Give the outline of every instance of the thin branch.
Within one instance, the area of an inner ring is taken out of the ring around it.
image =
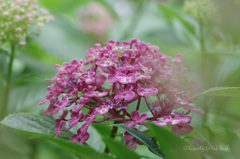
[[[139,110],[141,101],[141,97],[138,97],[138,101],[137,105],[136,110]]]
[[[1,119],[4,118],[8,111],[8,107],[9,95],[11,86],[12,74],[12,68],[15,55],[15,45],[13,41],[11,44],[11,53],[9,57],[10,57],[10,62],[9,60],[7,71],[7,75],[5,81],[6,79],[6,83],[4,91],[3,103],[0,113],[0,117]]]
[[[113,126],[110,134],[110,138],[114,139],[118,130],[118,127],[114,126]],[[105,153],[109,153],[109,148],[106,146],[104,151]],[[122,122],[123,121],[115,120],[113,124],[117,124]]]
[[[147,100],[145,96],[144,98],[145,102],[148,107],[148,108],[154,117],[154,114],[151,108],[150,109],[150,105]]]

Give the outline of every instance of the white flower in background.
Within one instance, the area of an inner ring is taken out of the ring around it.
[[[49,14],[48,10],[45,9],[37,5],[37,0],[0,0],[0,45],[6,42],[16,42],[20,44],[21,45],[25,45],[26,43],[26,38],[33,35],[34,34],[39,34],[42,26],[46,23],[53,19],[53,16]]]
[[[217,11],[217,7],[213,0],[185,0],[184,3],[184,10],[188,13],[190,14],[196,18],[200,20],[218,20]]]
[[[87,5],[81,8],[80,8],[79,12],[80,24],[80,28],[83,32],[87,33],[91,33],[95,35],[100,36],[106,34],[109,29],[113,23],[113,18],[107,9],[99,3],[95,2],[92,2]]]

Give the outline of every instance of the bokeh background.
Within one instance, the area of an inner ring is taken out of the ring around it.
[[[234,0],[122,0],[99,0],[95,1],[85,0],[70,0],[66,1],[52,0],[39,0],[39,4],[47,9],[54,15],[55,19],[44,27],[40,35],[32,38],[27,39],[28,44],[18,48],[13,67],[13,75],[12,86],[9,104],[8,113],[21,112],[26,112],[35,114],[39,114],[46,106],[38,106],[38,102],[43,99],[48,84],[44,81],[56,73],[53,66],[74,59],[84,59],[86,49],[97,43],[103,44],[110,39],[119,40],[128,40],[135,38],[160,46],[160,51],[170,56],[174,56],[179,53],[184,55],[184,65],[192,70],[189,75],[195,83],[198,93],[209,88],[223,86],[240,86],[240,0]],[[186,139],[190,140],[197,146],[212,145],[213,147],[222,146],[229,149],[225,150],[212,150],[200,152],[199,153],[203,159],[223,159],[240,158],[240,153],[239,149],[240,145],[240,99],[231,97],[199,97],[194,101],[197,106],[205,111],[205,115],[193,114],[193,125],[196,129],[191,133],[186,135]],[[1,125],[0,132],[0,159],[76,159],[76,156],[56,145],[48,141],[31,137],[8,128]],[[0,54],[0,68],[1,76],[6,70],[6,64],[7,58],[4,54]],[[143,145],[137,149],[137,153],[153,158],[158,158],[149,152]],[[93,145],[99,144],[97,140],[92,140]],[[1,98],[3,93],[0,88]]]

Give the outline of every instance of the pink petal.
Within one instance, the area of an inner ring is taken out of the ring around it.
[[[147,119],[147,113],[146,115],[145,113],[141,115],[136,121],[136,123],[141,123]]]
[[[74,134],[70,139],[70,141],[74,142],[78,142],[78,138],[79,138],[78,134]]]
[[[127,91],[131,91],[133,88],[134,87],[130,85],[126,85],[128,86],[123,90]]]
[[[87,132],[85,133],[81,136],[80,143],[82,143],[88,140],[90,136],[91,135]]]
[[[164,123],[165,121],[167,125],[172,124],[172,117],[170,116],[164,116]]]
[[[189,103],[184,105],[183,106],[184,109],[192,111],[202,115],[203,114],[205,114],[205,112],[200,109],[196,108],[193,104]]]
[[[66,123],[65,121],[61,122],[60,122],[55,129],[56,133],[55,138],[56,138],[60,135],[61,131],[64,127]]]
[[[156,120],[155,124],[161,126],[166,126],[168,124],[164,121],[159,121],[161,120],[157,121]]]
[[[149,96],[153,96],[157,94],[158,93],[158,89],[154,87],[150,86],[151,87],[147,87],[145,88],[141,87],[137,89],[137,93],[141,96],[145,96],[145,97]]]
[[[69,120],[69,127],[71,128],[77,124],[78,124],[79,120],[83,117],[82,111],[81,110],[78,114],[76,113],[72,113],[71,118]]]
[[[105,105],[103,105],[95,109],[98,113],[98,115],[102,115],[107,113],[109,110],[109,108]]]
[[[135,142],[132,140],[128,140],[130,141],[126,141],[125,144],[126,145],[132,149],[133,150],[135,150],[137,146]]]
[[[115,76],[119,82],[123,84],[134,83],[138,80],[137,79],[134,74],[131,74],[127,75],[123,73],[119,73],[115,75]]]
[[[39,105],[41,105],[47,102],[47,99],[45,99],[41,101],[40,100]]]
[[[126,131],[124,131],[123,135],[126,140],[130,140],[134,139],[134,137]]]
[[[89,124],[88,123],[84,123],[80,129],[78,130],[81,132],[86,132],[89,126]]]
[[[184,58],[181,54],[177,54],[175,57],[175,59],[173,59],[173,62],[176,64],[181,64],[184,59]]]
[[[135,92],[131,91],[128,91],[126,96],[124,96],[124,99],[127,101],[129,101],[133,99],[135,95]]]
[[[117,81],[117,77],[116,79],[114,74],[110,74],[108,77],[108,81],[112,83],[115,83]]]
[[[125,121],[125,125],[131,127],[135,127],[137,124],[133,121],[127,121],[126,123]]]
[[[181,123],[183,121],[180,119],[175,118],[173,119],[171,124],[174,125]]]
[[[180,136],[184,135],[183,134],[183,132],[181,128],[177,125],[173,125],[172,127],[172,131],[176,134]]]
[[[74,112],[78,112],[83,106],[83,104],[78,104],[76,105],[72,108],[73,113]]]
[[[184,117],[179,117],[181,121],[181,123],[185,124],[190,122],[191,120],[191,116],[182,116]]]
[[[202,115],[206,113],[202,110],[197,108],[190,110],[192,111]]]
[[[183,131],[186,132],[191,132],[193,129],[194,128],[190,125],[184,125],[182,128]]]
[[[104,83],[106,79],[107,78],[103,75],[100,74],[96,76],[96,82],[97,86],[102,86]]]
[[[98,92],[98,97],[102,97],[107,95],[109,93],[105,91],[101,92]]]
[[[130,115],[132,120],[135,121],[139,118],[140,115],[139,111],[135,110],[137,111],[130,112],[132,113]]]
[[[123,99],[124,98],[120,95],[117,95],[113,98],[116,100],[120,100],[119,101]]]
[[[63,119],[67,116],[68,112],[68,110],[63,110],[61,117]]]

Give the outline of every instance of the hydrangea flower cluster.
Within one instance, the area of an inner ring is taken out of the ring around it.
[[[194,128],[190,125],[191,117],[189,114],[191,111],[203,114],[202,110],[198,109],[190,102],[191,98],[189,94],[189,82],[185,74],[189,70],[182,66],[183,56],[177,54],[174,59],[160,52],[158,47],[148,43],[133,39],[134,40],[121,42],[109,40],[104,47],[97,43],[91,48],[86,51],[86,61],[76,59],[62,65],[56,65],[55,68],[58,72],[57,75],[46,81],[54,83],[48,87],[48,92],[45,99],[40,102],[40,104],[50,101],[49,107],[43,113],[49,115],[55,114],[62,110],[62,114],[56,121],[56,137],[60,135],[61,130],[66,126],[70,129],[75,126],[80,122],[84,123],[72,137],[70,140],[82,143],[88,140],[89,137],[88,128],[91,123],[98,123],[110,120],[117,120],[132,128],[136,129],[138,125],[143,125],[147,122],[152,122],[160,126],[164,126],[168,125],[172,127],[172,131],[182,136],[184,132],[189,132]],[[124,131],[125,144],[134,150],[139,142],[133,136]],[[149,113],[140,113],[140,107],[144,106],[149,109]],[[134,107],[134,111],[130,112],[128,108],[130,104]]]
[[[0,44],[2,44],[9,41],[13,42],[17,42],[21,45],[25,45],[26,43],[26,37],[27,37],[34,33],[34,32],[38,34],[40,32],[40,28],[46,23],[53,19],[53,18],[46,9],[40,7],[36,4],[38,0],[0,0]],[[34,25],[35,31],[32,30]]]
[[[197,19],[202,21],[206,21],[206,20],[210,21],[217,20],[219,19],[217,11],[217,7],[213,0],[185,0],[184,3],[184,10],[188,13],[190,14]]]
[[[106,34],[108,30],[113,23],[113,18],[109,12],[104,6],[97,2],[92,2],[87,5],[81,8],[80,8],[79,12],[80,24],[80,28],[83,32],[88,33],[95,34],[93,35],[100,36]]]

